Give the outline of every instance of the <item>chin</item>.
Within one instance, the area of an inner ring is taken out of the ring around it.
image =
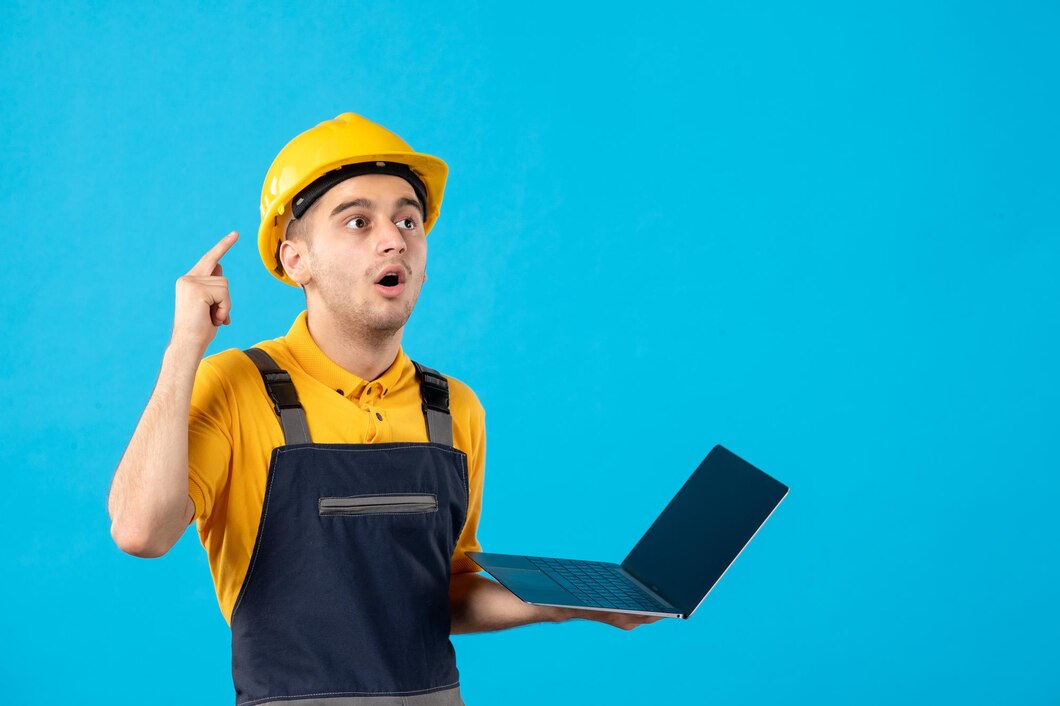
[[[411,315],[413,307],[410,305],[400,313],[393,313],[389,315],[382,315],[378,317],[373,317],[369,324],[373,329],[380,332],[385,331],[396,331],[404,327]]]

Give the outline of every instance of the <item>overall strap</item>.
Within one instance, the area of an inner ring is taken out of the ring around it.
[[[436,371],[413,361],[420,380],[421,395],[425,420],[428,436],[430,442],[453,446],[452,418],[449,412],[449,397],[448,380]]]
[[[299,401],[295,387],[287,371],[281,369],[265,351],[252,347],[243,351],[255,364],[261,373],[267,391],[274,404],[274,408],[279,418],[286,445],[311,443],[304,410]]]
[[[252,347],[243,351],[255,364],[261,373],[267,391],[274,404],[274,408],[279,418],[286,445],[311,443],[304,410],[299,401],[295,387],[288,373],[279,367],[265,351]],[[436,371],[413,361],[419,377],[423,411],[429,442],[453,446],[452,420],[449,410],[448,379]]]

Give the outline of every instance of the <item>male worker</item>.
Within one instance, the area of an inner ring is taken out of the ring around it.
[[[116,472],[109,500],[113,538],[123,551],[147,558],[166,553],[194,518],[208,556],[220,606],[233,631],[233,675],[238,704],[462,704],[450,633],[489,631],[536,622],[588,618],[628,629],[657,618],[527,605],[478,571],[465,552],[481,550],[476,537],[483,485],[485,440],[483,408],[468,385],[411,361],[401,347],[402,334],[426,277],[426,237],[439,213],[448,168],[440,159],[413,151],[397,134],[349,112],[302,133],[284,147],[268,171],[262,193],[258,250],[267,269],[282,282],[303,288],[307,305],[284,337],[202,358],[220,325],[230,323],[231,299],[220,261],[239,236],[233,230],[177,282],[174,326],[156,387]]]

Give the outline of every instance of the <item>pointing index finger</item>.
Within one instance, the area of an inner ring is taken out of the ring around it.
[[[238,231],[231,231],[209,250],[203,256],[192,268],[189,272],[189,274],[201,276],[210,276],[221,259],[235,242],[238,238]]]

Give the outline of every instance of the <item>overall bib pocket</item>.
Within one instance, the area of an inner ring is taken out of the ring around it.
[[[318,503],[318,509],[321,516],[420,513],[438,512],[438,497],[433,494],[405,494],[384,494],[337,497],[320,497]]]

